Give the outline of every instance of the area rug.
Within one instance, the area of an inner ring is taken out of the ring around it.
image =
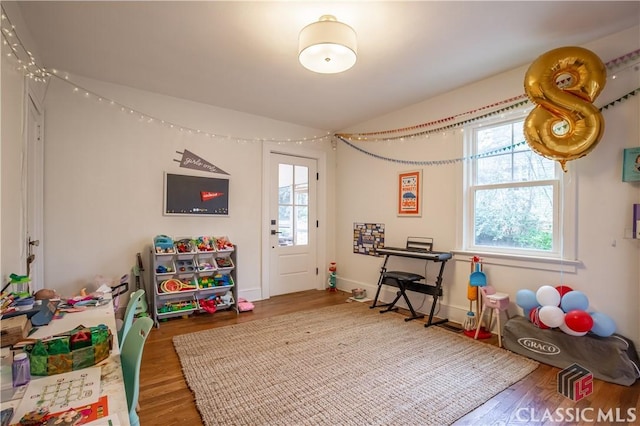
[[[356,302],[290,314],[177,336],[172,338],[188,384],[194,393],[197,407],[205,425],[439,425],[450,424],[533,371],[538,363],[510,352],[437,327],[425,328],[422,322],[405,322],[403,316],[395,313],[383,313]]]

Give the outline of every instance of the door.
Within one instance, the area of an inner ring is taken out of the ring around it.
[[[317,161],[313,159],[273,153],[270,158],[270,187],[269,202],[270,255],[269,292],[272,296],[318,288],[317,279]]]
[[[26,253],[26,272],[31,278],[31,290],[35,291],[44,288],[43,227],[43,183],[44,163],[43,132],[43,119],[42,110],[29,92],[28,98],[26,130],[26,178],[27,182],[26,197],[26,233],[25,237]]]

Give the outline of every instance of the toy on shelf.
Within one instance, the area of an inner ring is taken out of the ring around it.
[[[205,271],[210,271],[215,270],[215,265],[212,263],[204,261],[199,261],[198,264],[198,271],[202,272]]]
[[[222,233],[217,237],[212,234],[201,233],[193,236],[186,234],[179,236],[156,235],[150,251],[153,265],[151,269],[153,281],[152,290],[152,306],[150,312],[156,326],[160,327],[160,321],[164,321],[172,317],[186,317],[194,313],[213,312],[233,308],[237,311],[237,288],[235,284],[236,250],[229,238]]]
[[[217,308],[217,304],[215,298],[209,298],[207,299],[201,299],[199,302],[200,308],[206,312],[210,314],[212,314],[216,312]]]
[[[181,280],[172,278],[164,281],[159,285],[159,291],[163,293],[173,293],[183,291],[197,290],[195,289],[198,287],[188,280]]]
[[[234,247],[232,243],[230,242],[229,238],[225,236],[220,236],[222,237],[215,237],[216,245],[216,249],[219,251],[233,251]]]
[[[215,284],[215,286],[232,286],[233,284],[233,280],[230,275],[226,274],[217,274],[213,277]]]
[[[211,276],[200,276],[202,277],[198,277],[198,284],[199,288],[211,288],[216,286],[214,278]]]
[[[154,249],[157,254],[174,254],[175,252],[174,243],[172,238],[165,235],[159,235],[154,238]]]
[[[198,252],[215,252],[215,238],[207,236],[200,236],[195,239],[196,248]]]
[[[230,257],[221,257],[214,260],[216,260],[216,264],[218,268],[233,268],[233,263]]]
[[[156,268],[156,273],[160,274],[164,274],[171,273],[175,272],[174,268],[171,266],[162,265],[158,265]]]
[[[186,239],[181,239],[177,241],[176,240],[175,246],[178,253],[191,253],[195,252],[195,247],[194,243],[191,239],[185,238]]]
[[[216,274],[212,276],[206,276],[198,277],[198,284],[199,288],[204,289],[219,287],[228,286],[234,286],[233,280],[229,274]]]
[[[176,271],[179,273],[192,273],[196,271],[196,269],[195,264],[193,259],[188,259],[186,260],[178,260],[174,263],[176,263]]]
[[[197,309],[197,304],[193,301],[181,301],[177,302],[168,302],[158,308],[158,313],[171,313],[185,311],[189,311]]]

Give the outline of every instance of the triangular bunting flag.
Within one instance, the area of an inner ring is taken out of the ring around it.
[[[184,152],[175,151],[182,156],[181,160],[173,159],[175,161],[180,163],[180,167],[220,174],[229,175],[228,173],[193,153],[185,149]]]

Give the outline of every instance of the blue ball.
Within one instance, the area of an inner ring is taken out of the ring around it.
[[[563,311],[566,313],[574,310],[587,311],[589,305],[589,301],[587,297],[583,292],[574,290],[567,293],[562,297],[560,305]]]
[[[606,314],[597,312],[592,312],[591,316],[593,320],[593,325],[590,331],[595,334],[602,337],[607,337],[612,335],[616,330],[616,325],[614,320]]]
[[[527,289],[522,289],[517,291],[516,296],[516,304],[520,307],[526,312],[527,312],[534,308],[539,306],[539,304],[536,297],[536,293],[531,290]]]

